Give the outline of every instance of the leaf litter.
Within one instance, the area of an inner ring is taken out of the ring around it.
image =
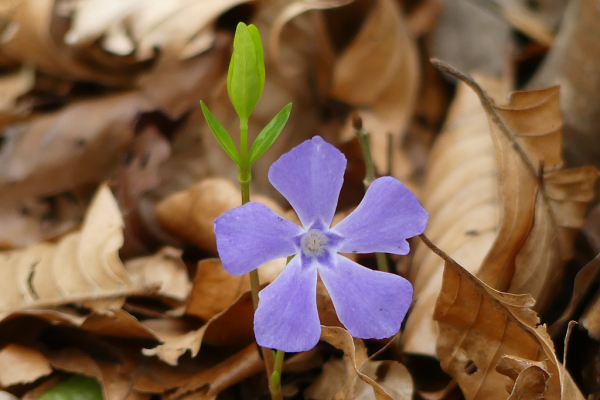
[[[598,398],[600,391],[587,377],[600,353],[596,219],[587,209],[596,196],[595,144],[593,134],[600,111],[594,93],[596,69],[593,65],[594,13],[584,12],[594,2],[537,7],[506,0],[484,10],[474,4],[440,8],[429,1],[372,0],[263,2],[195,0],[173,1],[16,0],[0,3],[0,219],[3,229],[0,235],[0,382],[3,399],[34,399],[87,377],[99,382],[104,399],[269,398],[261,353],[254,343],[249,277],[227,275],[217,255],[213,222],[220,214],[241,204],[236,171],[204,123],[198,102],[202,98],[230,133],[237,129],[234,111],[227,100],[226,79],[234,27],[239,20],[254,22],[263,35],[267,76],[263,94],[249,123],[251,138],[287,103],[294,104],[287,128],[253,168],[252,198],[298,224],[295,213],[267,182],[268,166],[282,154],[316,133],[343,150],[350,162],[335,221],[343,219],[362,199],[362,155],[352,150],[352,118],[359,115],[369,133],[378,175],[394,175],[416,192],[431,217],[426,234],[432,246],[414,240],[409,258],[390,257],[398,272],[414,283],[415,300],[403,333],[389,340],[354,340],[338,321],[330,297],[320,281],[317,286],[318,312],[323,325],[320,345],[309,352],[286,356],[281,380],[285,399],[387,399],[432,398],[565,399]],[[286,265],[282,258],[258,268],[263,287],[273,281]],[[460,66],[461,72],[437,61],[446,76],[425,61],[433,55]],[[362,265],[375,266],[372,255],[348,255]],[[566,347],[565,331],[572,336],[568,358],[559,352]],[[515,92],[501,105],[508,92],[530,86],[538,89]],[[538,68],[539,56],[548,53],[548,62]]]

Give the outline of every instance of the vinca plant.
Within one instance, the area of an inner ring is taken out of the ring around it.
[[[292,223],[262,204],[249,201],[250,167],[273,144],[287,122],[291,109],[290,103],[262,130],[248,152],[248,120],[263,90],[265,73],[261,41],[257,28],[240,23],[237,28],[227,82],[229,95],[240,120],[240,148],[236,147],[230,135],[201,101],[202,109],[211,129],[225,151],[238,166],[238,176],[242,191],[242,205],[221,215],[214,223],[218,252],[225,270],[234,275],[251,274],[252,289],[255,302],[254,330],[257,342],[264,349],[276,350],[275,361],[268,351],[264,351],[273,399],[281,398],[280,375],[284,352],[299,352],[311,349],[318,343],[321,332],[316,300],[317,276],[321,278],[331,298],[340,321],[353,336],[365,339],[383,339],[396,335],[412,301],[413,288],[407,280],[397,275],[367,268],[338,253],[386,253],[404,255],[409,252],[408,238],[422,234],[426,227],[428,215],[416,198],[400,181],[391,177],[383,177],[373,180],[358,207],[341,222],[331,227],[343,181],[347,160],[341,152],[318,136],[304,142],[279,158],[269,169],[268,180],[289,202],[297,214],[302,226]],[[259,293],[257,269],[261,264],[287,256],[289,263],[277,279]]]

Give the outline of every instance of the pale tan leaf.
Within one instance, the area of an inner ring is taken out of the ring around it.
[[[13,343],[6,346],[0,352],[0,384],[4,387],[8,387],[17,384],[24,384],[33,382],[42,377],[52,373],[52,368],[42,353],[32,348]]]
[[[544,370],[549,376],[542,393],[546,399],[579,400],[584,398],[558,359],[552,340],[533,308],[535,300],[529,295],[504,293],[494,289],[484,283],[423,237],[424,242],[445,261],[443,284],[436,306],[434,318],[439,322],[440,333],[437,343],[437,354],[442,368],[457,381],[466,399],[505,399],[514,388],[506,386],[506,378],[496,370],[502,356],[512,356],[513,367],[530,363],[537,368],[528,372],[522,379],[531,379],[538,389],[540,380],[543,376],[539,362],[545,362]],[[499,369],[514,376],[514,368],[506,368],[506,357]],[[518,382],[518,390],[536,391],[525,383]]]
[[[167,58],[189,58],[210,48],[214,38],[214,29],[213,24],[217,17],[229,9],[248,0],[230,0],[222,1],[200,0],[129,0],[125,1],[85,0],[76,3],[73,15],[73,23],[64,40],[69,44],[80,46],[92,43],[102,37],[102,46],[106,51],[123,55],[133,53],[138,60],[145,60],[153,57],[159,48]]]
[[[54,307],[63,304],[121,298],[129,294],[147,292],[147,287],[135,287],[118,256],[118,251],[123,243],[123,221],[115,200],[109,188],[104,184],[98,191],[87,213],[81,230],[67,235],[56,244],[40,243],[18,251],[0,253],[0,285],[3,289],[0,293],[0,311],[4,316],[22,310]]]
[[[477,83],[449,66],[436,61],[438,67],[460,79],[475,91],[489,123],[490,139],[483,136],[482,109],[472,108],[478,115],[469,126],[457,129],[462,132],[450,136],[447,142],[432,153],[432,166],[427,185],[429,191],[423,202],[429,203],[432,218],[428,228],[437,243],[464,264],[466,268],[494,288],[513,293],[530,293],[536,300],[536,310],[543,310],[548,307],[559,286],[566,261],[571,257],[574,236],[583,225],[585,211],[594,194],[594,185],[599,173],[593,168],[562,169],[561,146],[561,122],[558,98],[558,87],[513,93],[507,106],[497,106]],[[435,327],[428,316],[433,306],[433,300],[441,282],[439,271],[441,265],[423,250],[418,250],[412,274],[418,295],[423,301],[417,301],[418,313],[409,320],[407,349],[433,355],[431,344],[436,335]],[[468,141],[469,132],[476,132],[480,142]],[[477,152],[463,154],[471,146]],[[448,197],[451,201],[445,209]]]
[[[496,188],[497,180],[492,141],[489,131],[487,118],[475,93],[462,83],[457,86],[457,91],[446,120],[446,125],[430,154],[425,182],[422,194],[422,203],[430,216],[426,233],[430,239],[472,273],[476,273],[495,239],[500,221],[499,194]],[[441,287],[444,262],[420,243],[416,244],[410,277],[413,283],[416,301],[402,336],[404,349],[409,352],[434,355],[437,330],[437,325],[433,319],[434,306]],[[487,78],[483,86],[492,93],[502,93],[501,83]]]
[[[190,293],[192,285],[188,277],[188,272],[186,267],[181,259],[181,255],[183,251],[172,247],[164,247],[155,254],[150,256],[138,258],[130,260],[125,263],[125,269],[128,273],[131,280],[136,287],[150,287],[154,286],[159,288],[157,293],[161,295],[182,301],[186,299]]]

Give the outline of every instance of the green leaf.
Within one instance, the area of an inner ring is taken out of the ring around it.
[[[274,142],[280,134],[285,126],[291,112],[292,103],[289,103],[264,127],[255,140],[252,145],[249,156],[249,161],[250,165],[258,159]]]
[[[239,156],[237,148],[226,129],[222,125],[217,119],[210,111],[202,101],[200,101],[201,107],[206,120],[211,130],[221,146],[230,157],[236,164],[239,164]]]
[[[248,28],[244,23],[240,22],[237,27],[233,43],[234,49],[228,75],[228,90],[230,98],[240,119],[247,121],[262,93],[262,89],[264,82],[264,60],[257,61],[258,56],[262,57],[262,44],[259,51],[257,51],[254,39]],[[262,64],[262,69],[258,66]]]
[[[255,50],[260,82],[260,91],[259,98],[262,93],[264,86],[265,76],[264,53],[261,38],[258,29],[252,24],[248,26],[248,30],[251,36],[254,43]]]
[[[101,386],[96,379],[80,375],[74,375],[69,378],[61,382],[39,397],[39,400],[103,400],[103,394]]]

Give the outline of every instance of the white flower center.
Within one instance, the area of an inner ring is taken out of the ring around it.
[[[328,239],[322,231],[316,229],[312,229],[307,232],[302,236],[301,241],[301,247],[302,251],[306,256],[317,257],[321,256],[324,252],[327,247]]]

